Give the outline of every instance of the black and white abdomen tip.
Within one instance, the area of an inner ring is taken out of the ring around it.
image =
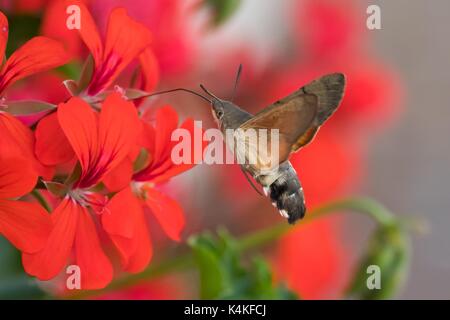
[[[288,223],[292,224],[304,217],[306,210],[303,192],[299,179],[294,169],[290,166],[285,170],[283,170],[282,175],[264,190],[271,199],[273,205],[276,206],[282,216],[288,219]]]

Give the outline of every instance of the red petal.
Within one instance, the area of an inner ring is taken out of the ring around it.
[[[148,123],[144,121],[142,121],[142,125],[143,129],[141,136],[140,142],[141,146],[145,148],[149,153],[149,154],[153,155],[155,151],[155,145],[156,133],[154,128]]]
[[[103,182],[107,188],[111,192],[116,192],[121,190],[125,188],[130,185],[130,182],[132,178],[133,172],[133,163],[130,159],[130,157],[126,157],[116,168],[113,169],[104,177]]]
[[[102,66],[97,64],[88,91],[89,95],[94,95],[108,87],[130,62],[138,56],[151,42],[151,36],[149,31],[146,27],[130,18],[127,14],[125,9],[121,8],[116,8],[110,14],[107,28],[105,49],[103,55]]]
[[[146,189],[147,194],[147,198],[146,203],[153,213],[167,235],[172,239],[176,241],[180,241],[180,235],[183,229],[185,224],[185,220],[183,211],[178,202],[172,199],[152,188]]]
[[[38,174],[43,176],[48,179],[51,179],[53,173],[51,169],[43,166],[36,158],[34,152],[34,145],[35,139],[32,131],[16,118],[9,114],[4,112],[0,112],[0,132],[2,133],[0,136],[0,143],[2,156],[9,158],[24,158],[29,160],[33,165]]]
[[[5,53],[5,49],[7,44],[8,38],[8,21],[5,15],[0,11],[0,60],[2,63]]]
[[[34,37],[13,53],[9,58],[3,67],[1,72],[2,76],[0,82],[0,92],[4,91],[7,86],[18,80],[33,74],[47,70],[49,70],[68,62],[69,57],[62,44],[52,39],[44,37]]]
[[[70,199],[66,197],[54,211],[51,216],[53,224],[53,228],[47,241],[46,245],[42,250],[35,254],[24,254],[22,259],[25,271],[31,275],[35,276],[41,280],[48,280],[56,276],[67,263],[73,246],[78,219],[81,210],[80,206]]]
[[[171,157],[167,157],[162,163],[161,161],[156,165],[152,164],[145,169],[139,172],[135,175],[134,179],[138,181],[150,181],[155,184],[164,182],[175,176],[180,174],[194,167],[196,163],[200,163],[202,158],[203,152],[206,147],[208,143],[203,141],[201,152],[198,154],[195,153],[194,139],[192,139],[191,144],[191,150],[193,150],[189,164],[183,164],[177,165],[173,164]],[[192,137],[194,137],[194,122],[192,119],[188,119],[179,127],[185,129],[189,131]],[[166,147],[168,154],[170,154],[175,143],[169,142]],[[158,159],[153,159],[154,161],[158,161]]]
[[[57,113],[59,122],[64,133],[71,145],[82,167],[82,178],[87,175],[88,172],[96,161],[98,150],[98,121],[94,112],[88,104],[78,97],[72,97],[68,102],[59,105]]]
[[[102,41],[99,34],[97,27],[92,16],[87,8],[82,1],[74,0],[65,1],[67,2],[65,8],[70,5],[75,5],[79,6],[80,10],[81,22],[80,20],[81,27],[79,30],[80,35],[83,41],[88,48],[92,55],[94,59],[96,67],[102,63],[103,49]]]
[[[35,153],[38,159],[45,165],[52,166],[70,161],[75,156],[74,152],[61,127],[58,121],[57,113],[52,113],[41,120],[38,124],[35,133],[36,140]]]
[[[130,18],[124,8],[116,8],[111,12],[108,23],[104,57],[115,56],[121,58],[115,69],[115,74],[119,73],[151,43],[151,35],[149,30],[143,25]],[[116,76],[112,76],[113,79]]]
[[[15,158],[5,159],[1,159],[0,174],[0,199],[14,198],[25,195],[33,189],[36,183],[38,177],[35,171],[31,166],[30,162],[21,158]]]
[[[113,93],[104,100],[98,122],[94,112],[88,104],[82,100],[76,97],[71,98],[68,103],[62,104],[58,107],[58,118],[61,126],[80,162],[82,169],[82,174],[79,183],[79,187],[88,187],[96,184],[108,173],[123,161],[137,143],[137,138],[140,131],[141,127],[136,109],[133,104],[121,98],[119,94]]]
[[[141,125],[136,108],[133,103],[122,99],[119,94],[115,93],[107,97],[102,106],[102,110],[100,115],[99,128],[99,144],[101,147],[101,152],[99,160],[97,164],[98,168],[103,168],[103,174],[106,174],[120,164],[129,154],[137,144],[137,139],[141,131]]]
[[[153,156],[158,163],[170,157],[171,148],[171,137],[172,133],[178,126],[178,116],[177,112],[173,108],[169,106],[165,106],[165,107],[158,109],[156,113],[156,128],[155,151]]]
[[[191,149],[192,151],[191,156],[190,163],[186,164],[183,163],[178,165],[173,164],[172,160],[170,158],[171,166],[162,173],[157,170],[153,171],[152,174],[153,176],[148,180],[154,183],[160,183],[168,180],[173,177],[193,168],[196,164],[201,162],[203,155],[204,150],[208,144],[207,142],[203,141],[200,152],[199,154],[196,154],[195,149],[196,148],[195,144],[194,139],[191,139]],[[189,131],[191,136],[194,137],[194,130],[195,125],[193,119],[188,119],[179,127]],[[174,146],[171,144],[171,148]]]
[[[2,234],[16,247],[20,250],[27,253],[34,253],[42,249],[46,243],[52,227],[50,216],[42,207],[34,203],[30,203],[19,201],[0,200],[0,234]]]
[[[90,290],[103,288],[113,279],[113,269],[109,260],[101,247],[97,232],[95,225],[86,208],[81,207],[75,241],[76,264],[80,267],[81,275],[81,288]]]
[[[106,232],[111,235],[119,235],[126,238],[133,238],[136,223],[135,212],[141,210],[141,206],[129,187],[117,193],[108,203],[106,211],[102,216],[102,225]]]
[[[140,86],[142,90],[149,92],[153,91],[158,83],[159,77],[159,68],[157,60],[153,52],[150,48],[147,48],[139,55],[139,59],[141,67],[141,82]]]
[[[146,219],[144,214],[142,210],[136,214],[138,214],[137,218],[137,223],[134,237],[133,238],[137,245],[133,255],[130,258],[128,264],[124,266],[124,270],[131,273],[137,273],[143,271],[148,265],[151,259],[153,251]]]
[[[148,230],[141,204],[132,192],[130,188],[127,188],[115,195],[108,204],[108,210],[110,213],[103,214],[103,226],[110,236],[120,255],[122,267],[129,272],[138,272],[143,270],[148,264],[152,255],[152,248]]]

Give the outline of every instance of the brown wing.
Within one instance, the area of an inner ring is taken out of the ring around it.
[[[267,129],[267,146],[271,147],[271,140],[270,129],[279,129],[279,149],[277,163],[281,163],[287,160],[297,142],[311,126],[316,118],[318,109],[318,101],[316,96],[307,94],[301,94],[291,97],[291,99],[280,101],[268,107],[244,123],[239,127],[244,133],[250,129]],[[241,137],[241,146],[245,146],[247,150],[257,158],[257,162],[253,164],[260,169],[264,168],[269,169],[273,167],[273,161],[268,160],[272,158],[272,150],[268,150],[268,154],[264,155],[258,150],[258,146],[253,144]],[[248,155],[241,155],[242,158],[248,158]]]
[[[320,127],[337,109],[343,97],[344,93],[346,80],[344,75],[340,73],[335,73],[333,74],[329,74],[315,80],[301,88],[297,91],[280,101],[282,104],[284,100],[289,100],[300,94],[310,94],[315,95],[318,99],[318,112],[310,128],[298,140],[293,147],[293,152],[297,151],[302,147],[308,144],[314,138]]]
[[[278,164],[287,160],[292,152],[296,152],[302,147],[311,142],[322,124],[332,115],[339,105],[343,97],[345,86],[345,76],[340,73],[326,75],[316,80],[315,80],[296,91],[290,95],[276,102],[255,115],[255,116],[241,125],[239,128],[245,131],[250,128],[259,129],[263,128],[268,129],[279,129],[279,155]],[[247,146],[251,153],[253,152],[258,159],[256,166],[260,169],[264,167],[269,168],[273,166],[265,166],[261,163],[267,163],[268,159],[260,155],[258,151],[258,147],[254,145],[248,145],[248,142],[242,143]]]

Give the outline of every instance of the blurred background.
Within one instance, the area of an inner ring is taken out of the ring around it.
[[[264,0],[222,1],[190,1],[134,1],[100,0],[87,2],[99,25],[105,27],[109,11],[117,5],[126,7],[130,15],[148,26],[155,36],[154,50],[159,64],[159,80],[155,90],[177,87],[197,88],[200,82],[220,97],[231,97],[236,68],[242,62],[244,69],[235,102],[250,112],[255,112],[327,72],[344,72],[349,80],[346,95],[340,109],[321,130],[312,144],[293,156],[292,161],[303,184],[308,208],[313,208],[332,200],[346,196],[363,195],[376,199],[397,215],[407,218],[415,217],[425,221],[426,231],[412,236],[412,258],[405,284],[397,297],[412,299],[448,299],[450,295],[450,216],[450,199],[447,195],[449,177],[450,150],[445,138],[449,134],[450,98],[447,93],[450,86],[450,44],[445,40],[449,29],[448,15],[450,5],[449,1],[397,0],[354,1],[350,0]],[[298,224],[295,231],[261,252],[270,262],[278,279],[306,299],[341,298],[375,225],[363,217],[343,213],[305,225]],[[280,221],[280,217],[267,200],[256,194],[235,165],[210,166],[201,165],[161,187],[182,203],[187,219],[185,236],[224,225],[234,234],[242,234],[269,226]],[[9,53],[26,38],[39,33],[62,40],[80,62],[87,54],[76,37],[65,35],[55,24],[56,1],[16,1],[0,0],[1,9],[10,19]],[[165,279],[150,283],[141,283],[125,292],[112,292],[102,298],[191,298],[194,284],[181,274],[181,278]],[[56,103],[65,97],[59,81],[76,74],[67,68],[58,72],[45,74],[46,83],[32,79],[17,86],[10,96],[20,98],[31,96]],[[184,117],[202,120],[204,128],[215,126],[209,110],[194,97],[178,94],[145,101],[143,107],[153,109],[170,103]],[[14,251],[1,238],[0,272],[18,269]],[[381,8],[381,30],[366,29],[367,7],[373,3]],[[173,250],[177,245],[169,242],[155,227],[155,260],[159,260],[158,250]],[[82,63],[75,61],[71,66],[76,70]]]

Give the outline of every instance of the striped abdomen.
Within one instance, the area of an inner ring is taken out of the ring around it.
[[[276,206],[282,216],[288,219],[288,223],[292,224],[304,217],[306,209],[304,199],[303,190],[297,175],[294,169],[290,163],[287,161],[280,166],[277,176],[279,176],[267,187],[266,185],[264,188],[266,195],[270,197],[273,205]]]

